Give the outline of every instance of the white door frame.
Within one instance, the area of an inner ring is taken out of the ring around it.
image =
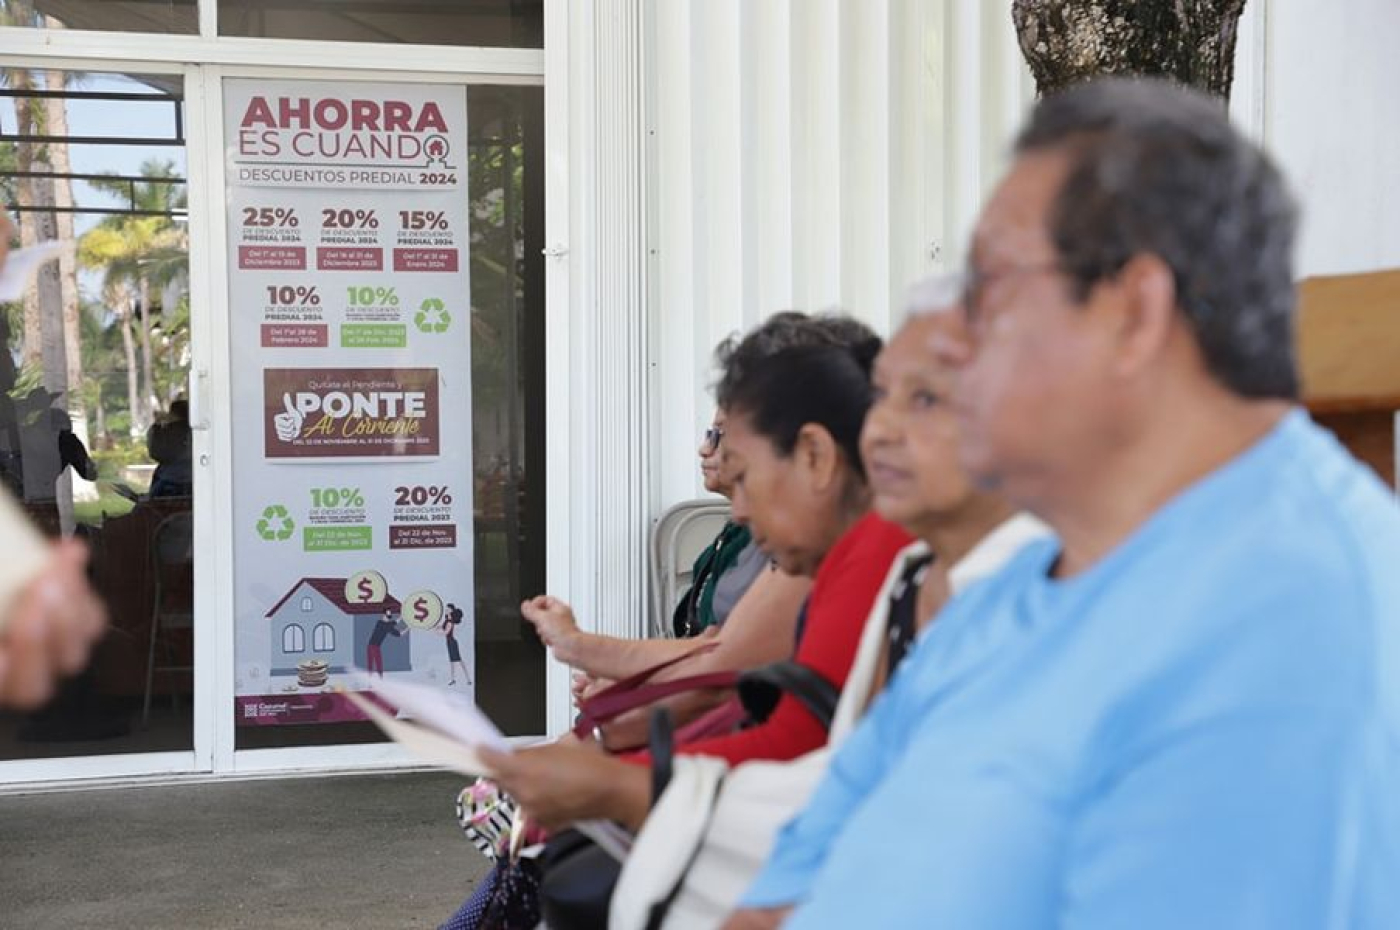
[[[371,74],[377,79],[419,83],[544,85],[547,59],[567,68],[568,54],[548,56],[540,50],[413,46],[411,70],[393,66],[407,56],[404,46],[209,37],[209,4],[202,4],[203,37],[0,29],[0,65],[110,73],[179,74],[184,79],[192,305],[203,309],[191,318],[192,421],[209,425],[194,432],[192,446],[198,474],[194,495],[195,539],[206,541],[195,562],[195,609],[203,635],[196,636],[192,751],[122,754],[0,762],[0,790],[180,780],[193,776],[242,777],[270,774],[414,767],[416,763],[393,743],[235,751],[233,574],[230,362],[221,81],[228,76],[354,81]],[[568,348],[569,270],[566,262],[546,262],[546,314],[549,321],[547,417],[551,424],[567,411],[572,377]],[[546,242],[566,242],[569,225],[567,127],[558,121],[569,113],[558,104],[563,88],[546,97]],[[548,584],[552,591],[569,592],[569,567],[556,559],[559,535],[571,535],[568,493],[549,477],[550,530]],[[567,674],[551,660],[547,674],[548,729],[556,733],[569,708]],[[567,437],[555,438],[552,431],[546,449],[547,462],[569,461]],[[567,0],[546,0],[546,24],[567,24]]]

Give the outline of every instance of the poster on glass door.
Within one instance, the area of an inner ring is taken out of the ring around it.
[[[299,724],[363,719],[335,686],[357,687],[361,671],[471,693],[474,679],[469,269],[466,203],[467,116],[465,88],[406,84],[233,80],[224,82],[232,378],[236,716],[241,725]]]

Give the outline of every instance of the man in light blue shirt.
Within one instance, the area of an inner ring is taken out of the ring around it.
[[[1400,516],[1387,490],[1299,409],[1292,336],[1294,211],[1275,168],[1232,130],[1219,103],[1160,82],[1104,80],[1041,102],[1017,144],[1017,160],[985,209],[974,238],[962,336],[943,349],[962,369],[956,393],[968,468],[1055,528],[1061,541],[1031,546],[1002,573],[953,601],[837,756],[808,808],[786,828],[731,927],[875,927],[1300,930],[1400,927]]]

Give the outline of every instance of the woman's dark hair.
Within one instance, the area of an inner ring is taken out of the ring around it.
[[[728,413],[742,415],[785,456],[791,454],[802,427],[817,423],[830,433],[857,474],[864,478],[858,439],[871,399],[870,370],[882,343],[872,330],[853,318],[838,316],[813,317],[793,312],[779,313],[739,340],[728,340],[716,350],[716,360],[722,374],[716,387],[717,404]]]

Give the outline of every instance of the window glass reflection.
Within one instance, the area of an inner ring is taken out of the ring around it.
[[[0,0],[0,25],[13,27],[166,34],[198,34],[197,0]]]
[[[311,40],[500,47],[543,48],[543,0],[329,0],[218,0],[218,26],[220,35]]]

